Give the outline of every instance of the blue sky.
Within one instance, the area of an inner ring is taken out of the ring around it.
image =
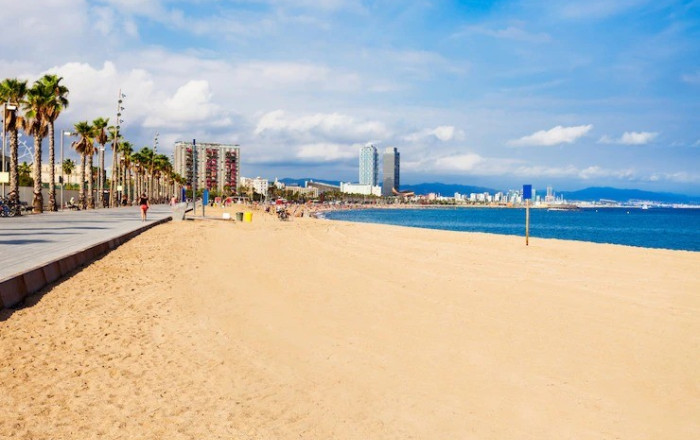
[[[601,185],[700,194],[700,1],[439,1],[263,0],[48,0],[33,2],[2,1],[1,28],[17,30],[0,40],[1,77],[18,76],[33,80],[48,71],[61,74],[71,91],[71,106],[58,125],[103,116],[113,119],[119,87],[125,92],[125,136],[138,146],[151,145],[155,131],[160,133],[160,150],[170,154],[174,141],[193,139],[241,144],[244,176],[307,177],[357,181],[358,148],[369,141],[381,148],[395,145],[402,153],[402,183],[438,181],[489,186],[500,189],[516,188],[525,183],[565,190]]]

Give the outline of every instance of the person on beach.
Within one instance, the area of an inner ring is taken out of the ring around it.
[[[147,193],[142,193],[142,194],[139,199],[139,204],[141,211],[141,215],[142,221],[146,222],[147,212],[147,211],[150,205],[149,204],[149,200],[146,194]]]

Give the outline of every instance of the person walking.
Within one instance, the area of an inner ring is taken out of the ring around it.
[[[150,205],[149,204],[149,200],[146,194],[147,193],[142,193],[142,194],[139,199],[139,203],[141,211],[141,215],[142,221],[146,222],[147,212],[147,211]]]

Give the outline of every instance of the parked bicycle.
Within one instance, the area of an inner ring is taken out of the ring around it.
[[[0,198],[0,217],[12,217],[21,215],[21,206],[19,203],[13,202],[7,198]]]

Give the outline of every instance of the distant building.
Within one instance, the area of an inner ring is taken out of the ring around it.
[[[310,186],[305,187],[301,187],[297,185],[288,185],[285,187],[285,191],[290,191],[293,193],[297,193],[303,196],[306,196],[310,198],[318,198],[319,194],[319,188]]]
[[[376,147],[370,143],[360,148],[359,161],[359,183],[362,185],[376,186],[378,182],[378,155]]]
[[[305,182],[306,188],[317,188],[319,193],[338,191],[340,190],[340,187],[332,184],[320,182],[315,182],[310,180]]]
[[[264,179],[260,177],[256,177],[255,179],[251,179],[251,185],[254,192],[262,195],[267,197],[268,191],[269,183],[268,179]]]
[[[393,190],[399,191],[400,187],[400,154],[395,147],[390,147],[385,149],[383,157],[383,173],[382,196],[393,196]]]
[[[374,185],[364,184],[346,183],[340,182],[340,190],[342,193],[351,194],[370,195],[374,195],[380,197],[382,194],[381,187],[377,185],[373,186]]]
[[[64,182],[67,184],[78,184],[79,182],[80,164],[78,163],[76,167],[72,171],[70,175],[65,173],[63,173]],[[51,165],[47,163],[42,163],[41,168],[41,175],[42,183],[50,183],[50,175]],[[54,167],[54,179],[55,184],[60,184],[60,180],[62,168],[62,164],[56,163]],[[32,171],[32,178],[33,176],[33,169]],[[86,168],[86,174],[87,172],[87,166]],[[87,173],[86,178],[87,180]],[[95,183],[96,186],[96,180]]]
[[[240,150],[238,145],[223,144],[202,142],[197,142],[196,146],[197,158],[197,179],[196,184],[198,189],[207,189],[225,192],[227,188],[231,192],[237,191],[240,177]],[[191,186],[193,178],[193,161],[192,142],[176,142],[174,156],[174,170],[186,179],[186,185]]]

